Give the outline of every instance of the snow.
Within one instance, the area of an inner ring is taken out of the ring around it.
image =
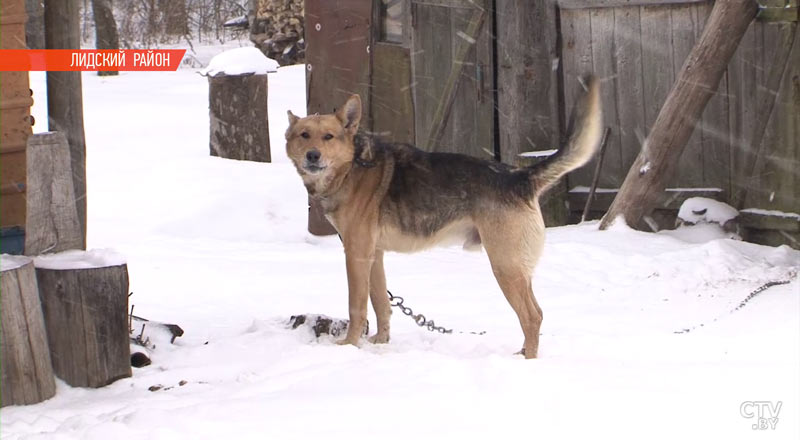
[[[790,212],[786,212],[774,210],[769,210],[753,208],[747,208],[739,211],[743,213],[748,213],[765,216],[769,216],[790,218],[800,220],[800,214]]]
[[[278,63],[274,60],[267,58],[261,51],[254,47],[241,47],[225,51],[213,57],[205,69],[200,71],[201,74],[209,76],[215,76],[223,74],[228,75],[265,74],[269,72],[276,72],[278,68]]]
[[[678,218],[690,224],[705,223],[715,223],[722,225],[738,216],[739,212],[728,204],[711,199],[702,197],[693,197],[685,200],[680,207],[678,214]]]
[[[88,251],[72,250],[42,255],[34,257],[34,264],[36,268],[59,270],[88,269],[122,265],[127,263],[125,257],[114,251],[109,249],[93,249]]]
[[[519,154],[520,157],[546,157],[550,156],[554,154],[559,150],[556,149],[552,149],[548,150],[534,151],[524,152]]]
[[[25,265],[33,261],[29,258],[24,256],[15,255],[3,254],[0,257],[0,271],[4,271],[13,270]]]
[[[149,353],[153,363],[102,389],[71,388],[59,380],[56,397],[37,405],[0,408],[2,439],[161,439],[368,438],[404,439],[421,435],[437,438],[588,438],[613,433],[613,438],[751,438],[753,421],[740,415],[740,406],[747,401],[783,402],[778,425],[763,438],[798,439],[800,343],[800,252],[723,239],[690,243],[668,235],[637,232],[618,222],[608,231],[598,231],[597,222],[549,229],[543,254],[534,276],[534,290],[544,312],[539,359],[527,361],[514,354],[523,343],[518,321],[496,284],[486,254],[443,248],[412,255],[386,254],[388,287],[416,311],[455,331],[451,336],[429,333],[395,310],[389,345],[338,346],[330,336],[317,339],[308,330],[289,328],[289,316],[308,312],[346,319],[348,310],[344,255],[337,237],[316,238],[306,234],[307,195],[283,149],[287,110],[305,114],[304,66],[292,66],[269,74],[269,114],[273,164],[253,163],[210,157],[208,147],[207,81],[188,68],[172,72],[124,72],[117,78],[83,73],[87,149],[89,247],[115,249],[127,258],[136,315],[179,325],[187,332],[172,344],[161,342]],[[740,310],[731,312],[746,296],[767,281],[792,280],[762,292]],[[31,74],[34,96],[43,96],[44,74]],[[42,99],[33,108],[37,121],[45,120]]]

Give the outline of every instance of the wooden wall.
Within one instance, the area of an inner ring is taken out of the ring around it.
[[[797,118],[800,99],[800,68],[797,23],[774,24],[756,21],[750,27],[720,84],[716,94],[709,103],[681,158],[679,168],[670,187],[687,188],[720,188],[722,199],[736,205],[800,213],[800,193],[797,175],[800,146]],[[645,4],[630,6],[631,2],[617,1],[593,2],[573,0],[559,2],[564,117],[570,113],[579,89],[578,76],[592,71],[603,80],[604,123],[612,129],[598,186],[618,189],[638,153],[685,59],[702,32],[713,3],[692,1],[638,1]],[[590,185],[593,163],[568,176],[569,187]]]

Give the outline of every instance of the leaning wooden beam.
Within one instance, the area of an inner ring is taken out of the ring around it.
[[[752,0],[729,0],[716,2],[700,39],[686,59],[677,79],[646,140],[639,155],[632,165],[618,194],[601,223],[600,229],[606,229],[621,215],[631,227],[642,228],[641,222],[655,207],[659,194],[663,192],[669,179],[673,176],[681,154],[698,121],[708,101],[712,97],[727,66],[747,28],[757,13],[757,3]]]

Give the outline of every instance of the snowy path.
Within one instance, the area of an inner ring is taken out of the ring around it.
[[[303,114],[303,68],[293,67],[269,75],[273,164],[244,163],[208,157],[207,80],[187,68],[174,73],[127,73],[113,79],[84,74],[88,160],[90,247],[115,249],[128,257],[133,302],[139,315],[181,325],[187,333],[173,345],[159,343],[152,354],[153,364],[102,390],[74,389],[60,383],[56,397],[35,406],[3,408],[0,412],[2,439],[234,439],[337,438],[456,438],[606,438],[798,438],[800,343],[800,252],[724,240],[690,244],[666,235],[645,234],[623,228],[600,233],[594,224],[549,229],[544,255],[533,284],[545,315],[538,361],[513,356],[523,341],[516,319],[495,283],[485,255],[447,248],[414,255],[388,255],[386,265],[390,289],[439,324],[465,330],[486,330],[486,335],[441,335],[424,332],[399,313],[394,313],[392,343],[383,346],[339,347],[326,337],[317,341],[310,332],[287,330],[285,322],[292,313],[321,313],[345,318],[347,311],[343,255],[337,238],[314,239],[305,233],[305,190],[282,152],[286,109]],[[756,434],[739,410],[743,401],[783,402],[776,429]],[[751,291],[768,280],[795,277],[791,284],[773,287],[733,314],[729,313]],[[43,96],[43,75],[33,75],[35,96]],[[45,103],[37,101],[35,117],[42,122]],[[705,324],[685,335],[673,331]],[[153,384],[173,388],[151,392]]]

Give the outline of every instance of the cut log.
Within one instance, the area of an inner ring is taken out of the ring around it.
[[[0,352],[2,359],[0,386],[0,406],[32,404],[48,399],[55,394],[55,384],[34,267],[30,258],[3,255],[0,271]]]
[[[601,223],[600,229],[608,228],[619,216],[623,216],[627,224],[634,228],[647,229],[642,221],[654,208],[669,179],[673,176],[682,152],[698,121],[708,101],[712,97],[727,66],[748,26],[757,13],[757,3],[751,0],[716,1],[700,39],[687,58],[670,93],[667,98],[638,156],[629,171],[619,193]]]
[[[70,385],[82,387],[101,387],[122,378],[131,376],[130,342],[128,324],[128,274],[126,264],[101,266],[106,263],[90,257],[83,261],[78,260],[75,255],[92,255],[87,252],[69,253],[73,256],[66,261],[58,256],[36,258],[35,263],[54,372],[60,378]]]
[[[36,255],[48,252],[60,252],[66,250],[83,248],[83,237],[74,195],[70,157],[69,144],[64,134],[60,132],[37,133],[28,138],[28,163],[27,167],[28,183],[25,247],[25,255]]]
[[[231,159],[267,162],[271,161],[268,124],[267,99],[267,74],[231,75],[219,74],[215,76],[209,76],[210,142],[210,155]]]

